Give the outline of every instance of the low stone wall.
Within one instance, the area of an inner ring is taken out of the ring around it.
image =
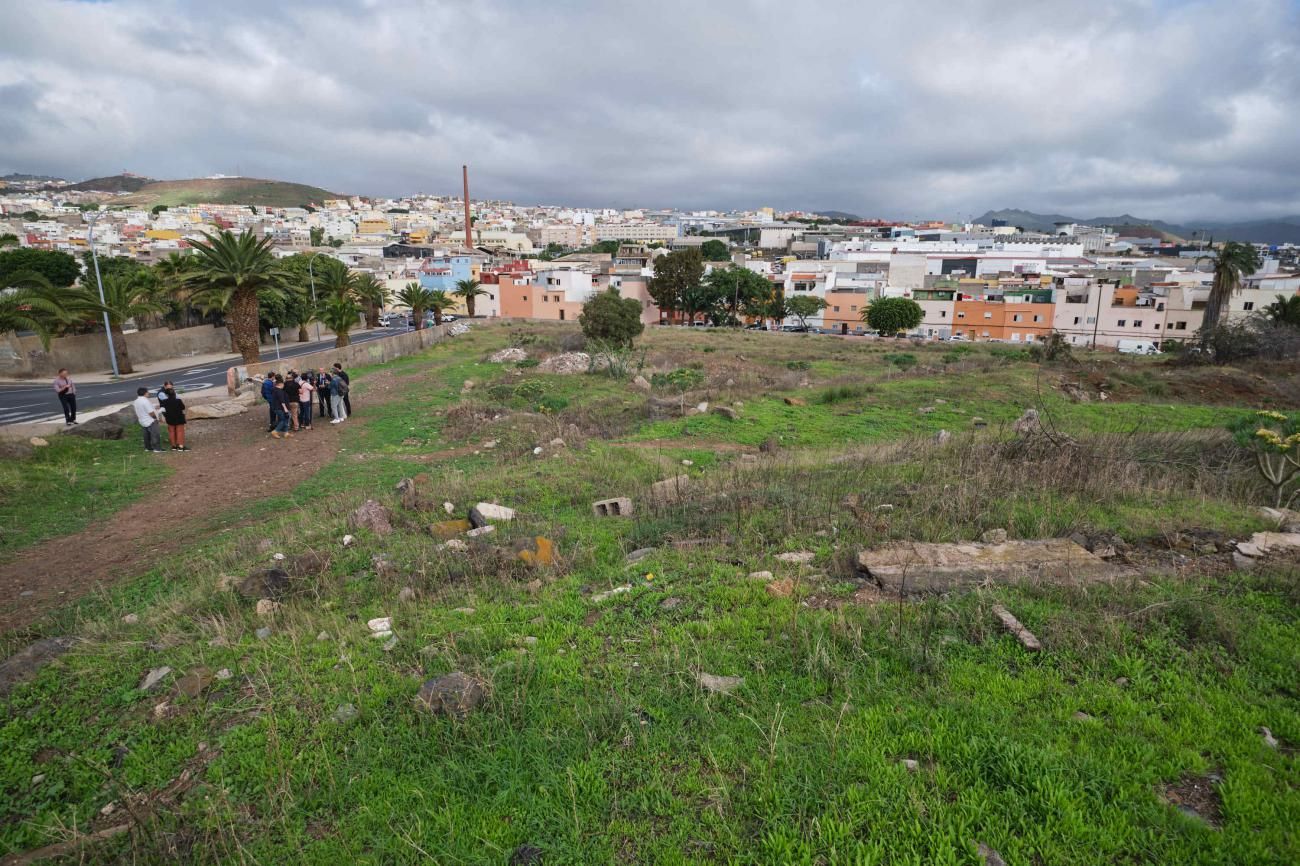
[[[53,377],[62,366],[75,373],[108,372],[111,368],[105,335],[101,332],[53,339],[47,352],[35,336],[0,335],[0,375],[19,377]],[[230,337],[226,327],[202,326],[173,330],[162,328],[126,333],[125,338],[128,352],[134,364],[181,358],[190,355],[229,352]]]
[[[343,364],[345,370],[357,366],[383,363],[418,352],[447,338],[448,325],[441,325],[339,348],[333,348],[295,357],[249,365],[240,365],[229,368],[227,372],[227,389],[232,395],[246,378],[272,372],[282,372],[289,369],[302,370],[330,367],[337,362]]]

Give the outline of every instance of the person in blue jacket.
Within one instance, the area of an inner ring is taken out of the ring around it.
[[[261,387],[261,396],[268,405],[269,419],[268,432],[274,430],[276,425],[276,411],[274,403],[275,393],[275,387],[274,376],[269,373],[264,376]]]

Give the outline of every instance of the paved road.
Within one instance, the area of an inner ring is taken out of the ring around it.
[[[77,399],[79,413],[107,406],[127,403],[136,397],[136,388],[144,386],[154,389],[167,379],[171,379],[177,387],[189,391],[225,385],[227,368],[234,362],[219,362],[199,367],[180,365],[168,370],[154,371],[144,375],[130,375],[112,383],[77,383]],[[62,412],[51,383],[52,381],[29,384],[0,383],[0,425],[15,423],[62,419]],[[280,357],[285,360],[333,346],[334,337],[317,342],[281,344]],[[354,333],[351,341],[355,344],[403,333],[408,329],[403,326]],[[277,356],[273,350],[262,355],[261,361],[273,361]]]

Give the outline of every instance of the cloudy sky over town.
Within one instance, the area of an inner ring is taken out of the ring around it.
[[[344,193],[455,192],[461,162],[470,162],[475,196],[594,206],[757,207],[831,209],[898,218],[962,218],[1006,206],[1092,217],[1127,212],[1171,220],[1300,214],[1300,20],[1295,3],[1269,0],[996,3],[732,2],[419,2],[415,0],[224,2],[0,0],[0,172],[46,173],[79,179],[127,170],[163,179],[234,173],[310,183]]]

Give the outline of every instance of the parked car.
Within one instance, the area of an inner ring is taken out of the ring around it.
[[[768,329],[766,324],[753,323],[745,326],[745,330],[767,331]]]
[[[1144,355],[1157,355],[1160,351],[1154,342],[1149,340],[1122,339],[1118,341],[1117,346],[1119,353],[1125,354]]]
[[[795,325],[786,325],[781,328],[782,332],[801,333],[806,333],[810,330],[808,327]]]

